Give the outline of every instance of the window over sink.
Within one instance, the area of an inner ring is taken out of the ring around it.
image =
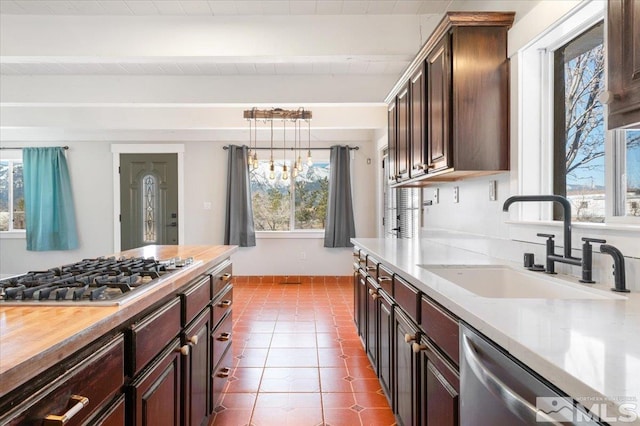
[[[607,131],[606,126],[606,108],[601,101],[601,95],[606,89],[606,38],[604,20],[606,3],[602,2],[586,2],[548,31],[518,52],[522,113],[522,128],[519,147],[519,191],[523,194],[554,194],[566,196],[572,204],[572,221],[576,222],[640,224],[640,130],[623,130]],[[560,212],[556,210],[552,215],[542,210],[537,213],[541,219],[559,219]],[[535,218],[531,211],[523,215],[523,219]]]

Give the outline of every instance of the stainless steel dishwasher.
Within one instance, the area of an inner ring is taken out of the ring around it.
[[[561,394],[520,364],[496,345],[466,325],[461,323],[460,352],[461,356],[460,369],[460,425],[465,426],[496,425],[539,425],[546,424],[565,425],[569,424],[584,425],[597,425],[602,423],[593,420],[583,407],[574,405],[573,400]]]

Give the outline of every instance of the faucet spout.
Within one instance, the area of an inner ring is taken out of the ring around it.
[[[625,265],[623,256],[619,249],[613,246],[606,244],[601,244],[600,249],[601,253],[605,253],[611,255],[614,261],[614,277],[615,287],[610,290],[620,292],[630,292],[626,288]]]
[[[546,201],[559,203],[563,208],[564,240],[564,257],[568,259],[572,258],[571,253],[571,205],[568,199],[562,196],[556,195],[522,195],[520,196],[512,196],[506,199],[503,205],[503,211],[508,211],[510,205],[516,202],[521,202]]]

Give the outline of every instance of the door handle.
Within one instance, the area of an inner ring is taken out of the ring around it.
[[[168,227],[177,227],[177,222],[172,222],[166,225]]]

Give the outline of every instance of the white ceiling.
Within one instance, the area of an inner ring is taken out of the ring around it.
[[[168,16],[221,16],[240,15],[247,16],[280,15],[348,15],[435,14],[444,12],[451,0],[424,0],[420,1],[400,0],[236,0],[191,0],[185,1],[163,0],[0,0],[0,13],[7,14],[52,15],[113,15],[136,16],[161,15]]]

